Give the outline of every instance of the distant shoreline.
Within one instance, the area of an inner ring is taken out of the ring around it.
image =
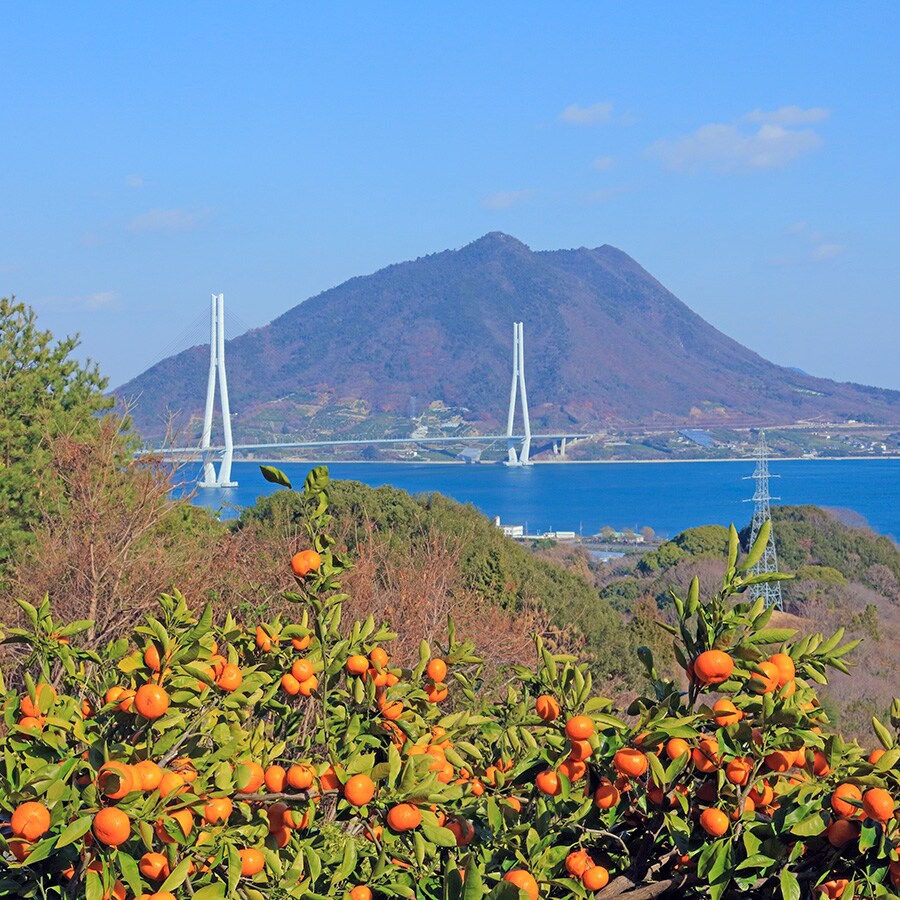
[[[275,465],[279,463],[321,465],[343,464],[354,465],[429,465],[452,466],[481,466],[485,467],[502,466],[503,462],[470,463],[454,460],[366,460],[283,458],[281,459],[234,459],[233,463],[245,463],[267,465]],[[533,460],[531,465],[603,465],[717,463],[755,462],[755,457],[738,457],[732,458],[656,459],[622,460]],[[794,462],[859,461],[893,461],[900,460],[898,455],[879,456],[799,457],[769,457],[769,463]]]

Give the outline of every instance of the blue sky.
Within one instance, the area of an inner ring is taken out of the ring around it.
[[[4,4],[4,75],[0,82],[0,293],[29,301],[54,333],[81,332],[83,348],[117,385],[152,363],[207,307],[210,291],[224,291],[229,309],[247,325],[261,325],[308,296],[388,264],[467,243],[491,230],[507,231],[537,250],[612,244],[626,251],[704,318],[770,359],[821,375],[900,389],[897,340],[900,329],[900,191],[897,175],[900,6],[895,3],[535,3],[249,4]]]

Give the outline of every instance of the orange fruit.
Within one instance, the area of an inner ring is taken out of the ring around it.
[[[222,689],[228,692],[232,692],[237,689],[241,685],[243,678],[242,672],[238,666],[231,664],[226,664],[222,669],[221,674],[217,677],[216,684]]]
[[[694,765],[697,770],[705,774],[710,774],[718,768],[719,762],[718,752],[719,748],[718,742],[715,738],[702,738],[699,743],[698,747],[692,750],[692,760]]]
[[[383,648],[376,646],[369,652],[369,660],[377,669],[383,669],[388,664],[389,658],[387,653]]]
[[[348,673],[352,675],[363,675],[368,671],[369,665],[369,661],[366,656],[358,655],[349,656],[346,666]]]
[[[312,662],[306,658],[301,658],[294,661],[291,668],[291,674],[301,683],[310,679],[315,673]]]
[[[141,900],[177,900],[174,894],[168,891],[159,891],[161,892],[156,892],[146,895],[142,895]]]
[[[749,799],[752,799],[758,807],[764,807],[770,805],[774,797],[774,792],[772,788],[767,782],[763,781],[752,788],[748,795]]]
[[[194,815],[191,809],[185,808],[176,811],[164,819],[159,819],[154,826],[157,837],[164,843],[168,844],[175,843],[175,839],[170,837],[165,827],[165,821],[172,820],[176,822],[183,837],[187,837],[193,828],[194,822]]]
[[[849,879],[833,879],[818,886],[817,892],[832,900],[838,900],[841,898],[849,884]]]
[[[277,765],[271,765],[264,771],[264,782],[269,791],[275,793],[282,793],[287,785],[287,773],[283,766]]]
[[[749,689],[753,692],[760,695],[774,692],[778,687],[780,675],[779,670],[775,664],[769,661],[764,661],[756,664],[754,673],[748,683]]]
[[[290,787],[301,790],[305,790],[311,787],[313,783],[315,774],[313,769],[309,766],[297,765],[292,765],[287,772],[287,782]]]
[[[548,722],[554,721],[560,715],[560,707],[555,698],[549,695],[540,695],[535,702],[535,709],[538,715],[543,721]]]
[[[425,688],[426,698],[429,703],[439,703],[446,699],[448,695],[448,688],[445,686],[439,686],[436,684],[430,684]]]
[[[421,813],[415,805],[408,803],[402,803],[394,806],[390,809],[387,815],[387,824],[394,832],[403,832],[412,830],[418,827],[421,822]]]
[[[341,785],[336,772],[333,766],[329,765],[319,777],[319,785],[321,791],[331,791],[339,789]]]
[[[397,719],[402,715],[404,707],[402,702],[398,700],[393,702],[383,703],[380,706],[381,714],[388,720],[393,721]]]
[[[526,870],[520,869],[508,871],[503,877],[503,881],[511,883],[517,886],[520,890],[524,890],[528,896],[530,900],[538,900],[539,894],[539,888],[537,883],[533,876]]]
[[[301,651],[307,650],[311,642],[311,638],[310,634],[305,636],[292,638],[291,642],[294,649]]]
[[[765,758],[765,763],[768,768],[775,772],[782,773],[788,771],[794,764],[794,752],[787,750],[777,750],[768,754]]]
[[[16,836],[31,842],[35,841],[49,830],[51,822],[51,816],[49,810],[43,803],[36,801],[26,801],[18,806],[13,813],[10,824],[13,832]]]
[[[582,715],[578,715],[569,719],[565,727],[566,736],[571,740],[587,740],[594,732],[594,723],[589,717]]]
[[[143,656],[144,661],[148,668],[155,672],[159,672],[162,664],[159,651],[155,644],[151,643],[146,646]]]
[[[158,684],[148,683],[143,685],[138,689],[134,698],[134,705],[138,713],[145,718],[152,720],[159,718],[168,711],[170,703],[168,693]]]
[[[257,647],[263,652],[267,653],[271,651],[272,644],[273,642],[278,643],[277,639],[273,638],[262,626],[257,626],[255,633],[255,642]]]
[[[375,785],[371,778],[364,774],[358,774],[350,777],[343,787],[344,797],[353,805],[358,807],[368,804],[374,796],[375,792]]]
[[[841,848],[853,842],[859,838],[860,834],[860,827],[859,823],[848,819],[840,818],[832,821],[826,829],[826,835],[829,842],[834,848]]]
[[[728,831],[729,825],[729,820],[727,815],[721,810],[714,807],[710,807],[703,810],[700,817],[700,824],[706,833],[714,837],[719,837],[723,835]]]
[[[111,799],[121,799],[134,790],[139,789],[140,784],[136,782],[134,771],[131,766],[117,761],[110,761],[101,766],[97,778],[97,785],[100,792]]]
[[[583,848],[568,854],[565,860],[565,868],[568,873],[573,876],[579,878],[583,875],[585,871],[594,864],[587,852]]]
[[[162,769],[154,762],[149,760],[143,760],[131,766],[135,781],[135,789],[140,789],[144,791],[152,791],[158,788],[164,773]]]
[[[586,760],[592,755],[593,749],[589,741],[583,740],[573,740],[571,744],[569,756],[573,759],[580,760]]]
[[[734,662],[728,654],[720,650],[708,650],[698,655],[693,662],[693,672],[696,680],[705,685],[713,685],[722,683],[730,677],[734,668]]]
[[[620,791],[612,784],[606,781],[598,787],[594,795],[594,805],[600,809],[607,810],[617,805],[620,799]]]
[[[778,653],[769,657],[769,662],[774,664],[779,673],[778,682],[778,688],[782,687],[795,678],[796,670],[794,662],[789,655],[782,653]]]
[[[725,768],[726,779],[732,784],[740,786],[746,785],[748,781],[753,768],[753,764],[751,760],[747,758],[736,758],[729,761]]]
[[[265,860],[263,854],[258,850],[254,848],[247,848],[239,850],[239,854],[241,859],[241,872],[242,876],[252,876],[262,871],[265,866]]]
[[[849,818],[856,818],[861,817],[862,813],[859,807],[852,805],[849,801],[853,800],[858,801],[862,801],[862,792],[855,784],[849,783],[841,783],[834,791],[831,798],[831,805],[832,809],[837,815]]]
[[[887,822],[894,816],[895,803],[890,793],[882,788],[871,788],[864,793],[862,799],[864,812],[870,818],[882,822]]]
[[[218,823],[227,823],[233,811],[233,801],[227,797],[210,799],[204,806],[203,813],[205,821],[209,824],[214,825]]]
[[[163,773],[158,788],[160,795],[163,798],[183,793],[188,790],[188,786],[182,775],[176,772],[167,771]]]
[[[310,573],[319,570],[321,563],[321,558],[319,553],[311,549],[307,549],[298,552],[292,557],[290,565],[293,572],[297,577],[304,577]]]
[[[33,843],[19,839],[9,839],[8,844],[9,848],[16,860],[20,862],[24,861],[32,851]]]
[[[535,784],[539,791],[550,796],[556,796],[560,794],[561,790],[561,785],[557,773],[551,769],[546,769],[539,773],[535,779]]]
[[[609,881],[609,872],[604,866],[592,866],[583,873],[582,881],[586,889],[590,891],[598,891],[605,887]]]
[[[613,758],[613,766],[620,775],[632,777],[640,777],[647,771],[648,765],[648,760],[646,755],[641,751],[635,748],[623,748],[616,752]]]
[[[319,683],[316,675],[312,675],[311,677],[299,684],[299,692],[301,696],[310,697],[313,691],[317,688]]]
[[[713,718],[719,726],[724,727],[738,723],[743,717],[743,712],[739,711],[730,699],[726,698],[720,698],[713,706]]]
[[[281,682],[280,681],[282,689],[290,696],[296,696],[300,690],[300,682],[289,672],[282,675]]]
[[[461,847],[466,846],[471,843],[475,835],[475,830],[473,825],[466,819],[459,817],[455,817],[446,823],[445,827],[453,833],[456,839],[457,846]]]
[[[157,881],[164,880],[171,873],[166,855],[156,852],[147,852],[142,855],[139,861],[138,866],[140,873],[150,880]]]
[[[426,671],[427,677],[436,683],[443,683],[447,675],[447,665],[441,658],[433,658],[428,664]]]
[[[349,894],[350,900],[372,900],[372,892],[370,888],[364,885],[357,885],[350,890]]]
[[[665,744],[665,751],[669,759],[673,761],[685,754],[690,752],[690,748],[688,744],[684,739],[678,738],[672,738]]]
[[[26,717],[38,718],[42,715],[41,706],[46,710],[50,708],[57,697],[57,693],[53,686],[47,683],[41,683],[36,686],[34,702],[27,693],[21,700],[20,707],[22,715]]]
[[[586,773],[586,764],[582,761],[569,756],[558,767],[558,771],[573,783],[581,779]]]
[[[237,768],[244,767],[243,775],[249,779],[246,784],[242,789],[243,792],[249,794],[255,793],[263,784],[265,779],[265,774],[261,765],[253,760],[244,760],[239,763]]]
[[[125,813],[114,807],[108,807],[100,810],[94,817],[92,827],[95,838],[102,843],[109,846],[117,847],[128,840],[131,830],[131,820]]]
[[[813,771],[816,776],[825,776],[831,772],[830,766],[829,766],[825,755],[821,750],[815,749],[814,754]]]

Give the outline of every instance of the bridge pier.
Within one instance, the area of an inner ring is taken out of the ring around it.
[[[505,465],[516,466],[527,466],[532,464],[529,458],[531,442],[531,433],[524,370],[524,354],[523,323],[514,323],[513,367],[509,409],[508,414],[507,435],[508,457]],[[524,428],[524,437],[518,455],[512,439],[517,393],[517,389],[521,389],[521,398]]]
[[[211,294],[211,323],[210,362],[201,449],[204,453],[204,475],[198,486],[202,488],[229,488],[237,486],[237,482],[231,480],[231,471],[233,455],[233,444],[225,364],[224,294]],[[224,449],[218,475],[210,455],[211,436],[217,375],[222,411],[224,439]]]

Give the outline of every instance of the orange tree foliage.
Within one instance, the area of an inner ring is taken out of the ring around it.
[[[396,897],[450,900],[615,897],[891,897],[900,881],[896,800],[900,792],[900,704],[895,704],[891,726],[873,723],[883,748],[871,753],[831,732],[814,693],[829,666],[843,670],[851,645],[767,627],[770,611],[744,597],[767,532],[741,563],[733,528],[723,590],[703,601],[696,580],[685,598],[673,597],[680,623],[672,629],[677,657],[689,676],[689,688],[658,677],[649,650],[638,654],[651,688],[622,715],[594,692],[587,667],[538,645],[538,668],[513,667],[505,697],[482,696],[474,647],[450,634],[447,646],[421,645],[417,665],[403,669],[390,662],[391,633],[372,619],[342,624],[341,574],[349,564],[327,536],[327,472],[317,468],[308,476],[303,495],[310,511],[308,540],[295,560],[297,617],[261,622],[250,631],[230,619],[214,630],[209,608],[195,618],[180,595],[162,596],[157,614],[100,652],[80,650],[77,641],[90,623],[55,624],[48,604],[24,607],[31,629],[7,629],[4,639],[19,646],[21,690],[4,690],[0,769],[0,897],[185,900]],[[291,487],[282,472],[266,469],[266,477]]]

